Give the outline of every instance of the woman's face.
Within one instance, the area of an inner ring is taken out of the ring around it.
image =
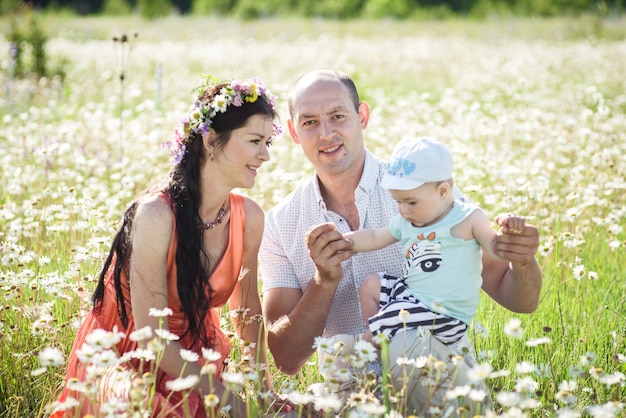
[[[223,176],[223,180],[233,188],[251,188],[257,175],[257,171],[262,164],[270,159],[268,148],[272,144],[273,122],[272,117],[262,114],[257,114],[250,117],[244,126],[232,131],[229,139],[221,151],[216,154],[213,161],[208,161],[209,164],[216,164]]]

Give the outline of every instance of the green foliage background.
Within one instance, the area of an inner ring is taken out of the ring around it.
[[[260,16],[287,16],[320,17],[338,19],[352,19],[360,17],[377,18],[396,18],[403,19],[428,16],[438,18],[448,18],[454,15],[466,15],[482,18],[491,14],[526,16],[543,16],[576,15],[583,12],[620,14],[624,9],[624,0],[449,0],[442,1],[436,0],[284,0],[158,0],[152,1],[138,0],[34,0],[27,2],[39,10],[57,10],[72,11],[81,15],[105,13],[116,15],[136,10],[145,18],[152,19],[176,13],[186,14],[191,13],[226,15],[236,15],[247,18],[254,18]],[[7,12],[17,9],[20,1],[16,0],[1,0],[0,5],[1,12]]]

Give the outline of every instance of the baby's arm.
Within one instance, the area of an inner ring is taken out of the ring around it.
[[[385,227],[384,228],[370,229],[362,229],[344,234],[343,237],[352,241],[354,245],[352,249],[356,252],[365,252],[378,250],[399,241],[390,233],[389,228]]]
[[[492,227],[486,214],[481,210],[476,210],[470,215],[472,219],[472,231],[474,236],[483,249],[493,258],[497,260],[504,260],[495,255],[493,247],[497,233]],[[525,225],[525,218],[513,214],[500,214],[495,218],[495,222],[501,227],[501,233],[511,233],[516,234],[522,231]]]

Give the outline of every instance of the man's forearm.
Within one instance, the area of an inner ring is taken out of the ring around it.
[[[298,372],[314,352],[313,346],[315,338],[322,335],[337,286],[317,280],[313,280],[294,309],[287,315],[277,319],[274,323],[268,325],[268,344],[276,365],[282,372],[292,375]]]
[[[522,313],[530,313],[535,311],[538,305],[540,293],[542,285],[542,272],[536,260],[534,258],[531,262],[524,264],[511,263],[503,284],[503,305],[512,311]]]

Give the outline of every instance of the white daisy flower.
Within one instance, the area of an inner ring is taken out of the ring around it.
[[[190,375],[185,377],[174,379],[166,382],[166,386],[169,390],[178,392],[179,391],[187,390],[193,388],[199,381],[199,377],[196,375]]]
[[[192,351],[185,349],[180,348],[180,354],[182,359],[187,362],[194,363],[198,361],[200,356],[196,353]]]
[[[513,318],[505,325],[504,330],[505,335],[515,338],[521,338],[523,334],[523,329],[521,326],[521,320],[518,318]]]
[[[45,367],[51,366],[53,367],[57,367],[61,366],[64,362],[64,357],[63,353],[60,349],[53,347],[48,347],[39,352],[39,358],[42,366]]]
[[[171,308],[167,307],[163,309],[150,308],[149,311],[149,316],[156,317],[165,317],[173,315],[173,312]]]

